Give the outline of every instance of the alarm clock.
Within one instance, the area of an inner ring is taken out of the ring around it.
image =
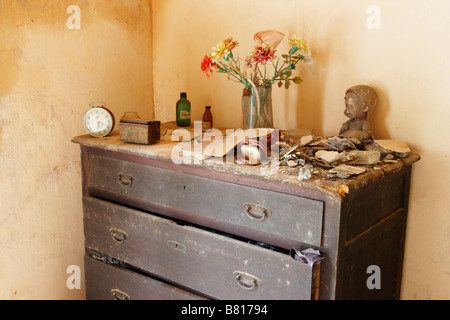
[[[113,129],[115,125],[115,119],[113,113],[109,109],[105,107],[105,103],[96,102],[89,105],[92,107],[84,116],[83,122],[85,129],[91,136],[96,137],[104,137],[108,135]]]

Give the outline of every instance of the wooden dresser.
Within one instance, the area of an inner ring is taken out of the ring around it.
[[[260,167],[220,163],[213,159],[190,165],[176,165],[171,160],[171,151],[176,143],[162,141],[150,146],[122,143],[116,132],[109,137],[100,139],[87,136],[76,137],[72,140],[81,146],[85,243],[85,275],[87,299],[270,299],[398,299],[400,294],[411,166],[420,157],[414,154],[393,164],[371,169],[359,177],[345,180],[314,180],[300,182],[295,176],[280,172],[274,175],[263,175]],[[293,258],[293,249],[302,250],[309,248],[317,250],[325,257],[322,261],[311,265]],[[379,273],[380,288],[369,288],[368,283],[372,275],[371,266],[377,266]],[[349,190],[347,194],[338,193],[342,186]]]

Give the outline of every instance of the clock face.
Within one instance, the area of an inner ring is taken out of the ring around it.
[[[114,118],[112,114],[106,108],[102,108],[98,107],[99,108],[93,108],[87,112],[85,116],[83,121],[86,131],[90,134],[95,137],[103,137],[107,135],[111,132],[114,127]]]

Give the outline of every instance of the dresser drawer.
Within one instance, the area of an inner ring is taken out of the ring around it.
[[[235,225],[256,230],[263,233],[319,247],[322,241],[323,202],[295,196],[191,175],[93,154],[89,154],[89,176],[88,183],[90,190],[100,189],[127,197],[140,199],[167,208],[173,208],[182,210]]]
[[[267,249],[211,232],[188,226],[182,226],[172,221],[134,210],[91,198],[84,198],[84,218],[86,247],[115,258],[163,279],[168,279],[172,282],[217,299],[311,299],[316,268],[292,259],[290,255]]]
[[[85,257],[85,266],[86,298],[89,300],[205,300],[205,298],[172,286],[168,284],[126,269],[111,265],[106,264],[89,257]]]

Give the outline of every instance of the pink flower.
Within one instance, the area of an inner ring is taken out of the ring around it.
[[[205,55],[205,56],[201,63],[201,70],[206,73],[207,78],[210,78],[213,72],[217,70],[217,66],[208,55]]]
[[[255,46],[255,50],[252,53],[252,60],[257,63],[261,64],[265,64],[275,58],[275,54],[276,50],[274,50],[272,46],[264,44],[260,45]]]

